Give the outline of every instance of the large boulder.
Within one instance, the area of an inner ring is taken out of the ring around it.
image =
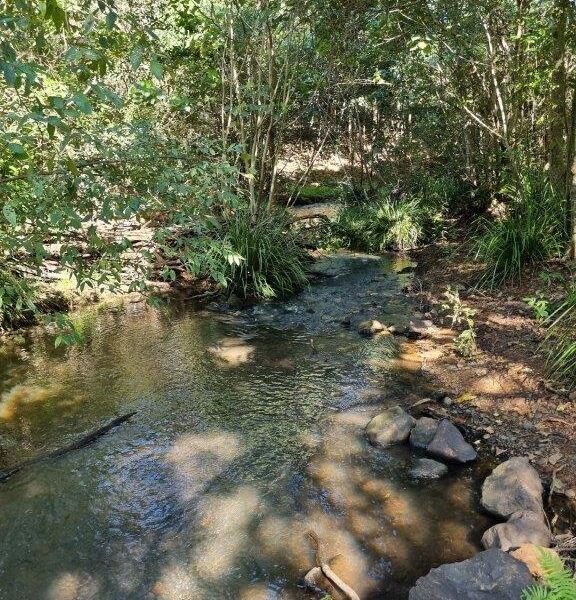
[[[411,430],[409,441],[411,445],[417,448],[426,449],[434,437],[438,428],[438,421],[435,419],[427,417],[422,417],[417,420],[415,427]]]
[[[436,479],[445,475],[448,471],[448,467],[444,464],[428,458],[421,458],[416,461],[414,466],[410,472],[411,476],[417,479]]]
[[[495,549],[490,549],[462,562],[443,565],[431,570],[429,574],[418,579],[415,586],[409,593],[409,600],[520,600],[523,591],[534,583],[533,579],[526,565],[501,550]]]
[[[368,424],[366,428],[366,433],[371,443],[384,447],[405,441],[409,438],[410,433],[416,422],[416,420],[399,406],[395,406],[375,416]]]
[[[498,548],[505,551],[516,549],[525,544],[532,544],[544,547],[549,547],[551,543],[551,534],[549,529],[543,518],[542,513],[536,513],[529,511],[521,511],[513,514],[507,522],[495,525],[487,530],[482,537],[482,543],[485,548]]]
[[[528,511],[540,513],[544,510],[542,501],[543,487],[538,473],[530,464],[528,459],[524,457],[515,457],[499,465],[485,481],[482,487],[481,503],[486,510],[505,519],[520,511]]]
[[[451,423],[447,419],[443,419],[439,424],[436,432],[432,440],[426,449],[431,454],[442,459],[464,463],[472,461],[477,458],[477,453],[473,447],[468,443],[465,440],[458,428]]]

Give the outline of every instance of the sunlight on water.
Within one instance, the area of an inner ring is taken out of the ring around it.
[[[302,577],[316,563],[307,530],[317,531],[337,573],[367,600],[406,598],[410,583],[436,563],[472,556],[486,522],[477,512],[477,488],[471,467],[454,471],[442,482],[414,483],[407,474],[416,457],[406,447],[383,451],[369,446],[362,429],[381,406],[418,391],[419,360],[411,348],[390,337],[368,340],[357,335],[355,321],[374,315],[396,322],[409,315],[409,306],[399,293],[404,281],[387,261],[365,257],[347,257],[328,263],[329,276],[286,304],[260,306],[237,313],[196,313],[176,307],[166,314],[138,304],[122,312],[94,313],[85,323],[86,346],[54,350],[51,338],[36,330],[24,351],[6,354],[0,366],[3,375],[0,406],[1,469],[67,444],[121,414],[136,411],[135,416],[90,446],[25,469],[0,486],[0,600],[303,600],[312,596],[302,587]]]

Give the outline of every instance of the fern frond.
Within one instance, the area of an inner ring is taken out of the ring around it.
[[[534,585],[524,591],[522,595],[522,600],[550,600],[549,593],[549,588],[539,585]]]
[[[562,560],[557,554],[541,549],[539,551],[539,561],[542,568],[544,585],[536,585],[529,588],[523,593],[522,600],[576,600],[576,581],[570,571],[566,569]]]
[[[576,600],[576,582],[571,572],[565,568],[562,560],[559,556],[552,552],[541,551],[540,556],[540,563],[544,572],[544,579],[549,589],[549,600]]]

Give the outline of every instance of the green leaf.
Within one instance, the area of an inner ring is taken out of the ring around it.
[[[14,227],[16,227],[17,223],[17,216],[15,211],[13,207],[9,204],[4,204],[3,209],[3,213],[8,222]]]
[[[117,20],[118,16],[116,12],[112,11],[111,11],[107,13],[106,18],[106,22],[107,26],[111,29],[113,28]]]
[[[130,62],[133,70],[135,70],[141,65],[142,59],[142,53],[140,48],[134,48],[131,53],[130,56]]]
[[[156,57],[154,57],[151,62],[150,65],[150,70],[152,74],[157,80],[161,80],[162,79],[164,74],[164,70],[163,66],[159,63]]]
[[[79,109],[82,113],[87,114],[92,113],[92,107],[88,98],[83,94],[75,94],[72,99],[74,103]]]
[[[46,6],[45,15],[46,20],[51,20],[57,30],[61,30],[66,22],[66,14],[63,8],[59,4],[57,0],[47,0],[45,6]]]
[[[12,142],[7,144],[9,149],[12,153],[12,154],[21,156],[26,154],[26,150],[25,149],[21,144]]]

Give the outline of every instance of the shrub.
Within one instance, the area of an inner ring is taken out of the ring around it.
[[[576,331],[576,288],[572,287],[568,292],[564,299],[548,316],[549,329],[545,344],[548,353],[547,368],[548,373],[554,378],[574,386],[574,380],[576,376],[576,340],[574,332]]]
[[[520,279],[524,267],[561,254],[564,248],[565,232],[561,200],[554,194],[548,182],[541,176],[529,174],[524,176],[519,184],[506,191],[511,200],[507,215],[503,219],[492,221],[486,219],[482,220],[482,233],[475,239],[475,258],[485,263],[485,270],[481,278],[481,284],[493,287],[500,285],[510,280]]]
[[[224,227],[223,249],[224,247],[222,269],[229,288],[244,297],[251,296],[262,298],[286,297],[306,285],[307,279],[305,268],[306,254],[299,243],[297,235],[291,230],[289,218],[285,211],[277,210],[268,211],[253,219],[247,209],[239,209],[227,220]]]
[[[400,200],[396,201],[386,198],[377,202],[346,206],[339,212],[333,227],[334,235],[347,247],[357,250],[369,252],[382,252],[388,250],[404,251],[415,247],[422,238],[424,231],[424,223],[428,216],[421,202],[416,199]]]
[[[34,300],[34,291],[28,282],[21,276],[15,275],[9,267],[4,266],[0,268],[0,329],[17,325],[31,319],[37,310]]]

